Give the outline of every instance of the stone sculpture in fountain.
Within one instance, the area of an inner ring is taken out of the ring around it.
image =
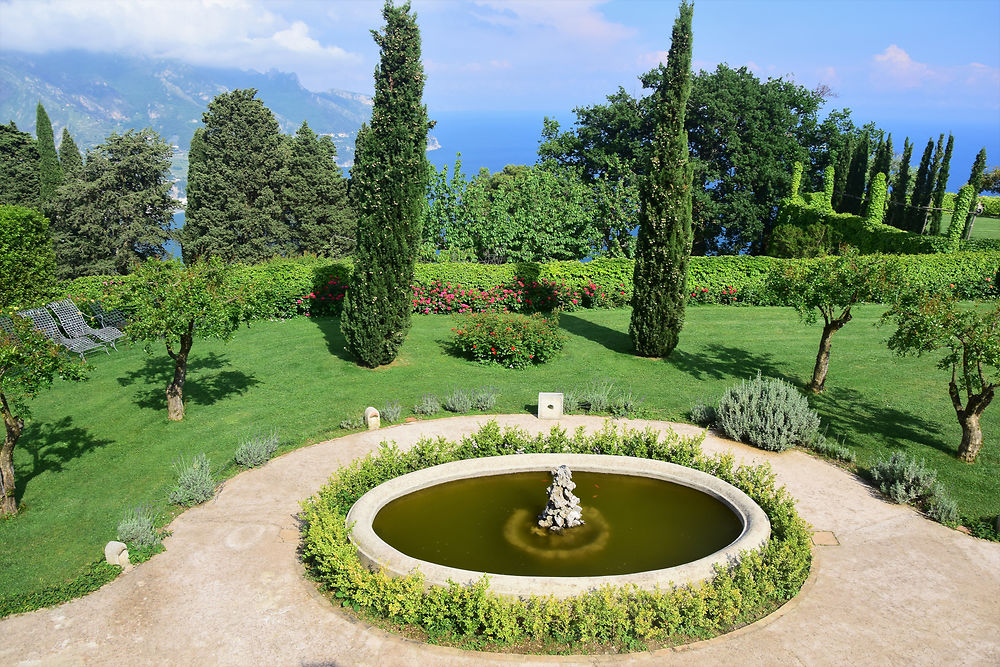
[[[539,517],[538,524],[541,528],[557,532],[584,524],[582,517],[582,509],[579,503],[579,498],[571,492],[577,486],[572,480],[571,471],[567,465],[561,465],[556,469],[552,471],[553,479],[547,490],[549,500],[543,512]]]

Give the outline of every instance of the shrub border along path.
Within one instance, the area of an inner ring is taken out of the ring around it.
[[[461,438],[493,418],[502,426],[518,426],[531,433],[546,432],[553,424],[525,414],[499,417],[466,417],[427,421],[357,434],[297,450],[228,481],[214,500],[181,514],[172,524],[166,551],[87,597],[56,607],[0,620],[0,662],[93,663],[170,661],[183,664],[312,663],[361,664],[572,664],[621,663],[622,656],[555,657],[473,653],[412,642],[375,629],[332,606],[304,576],[297,558],[299,501],[313,494],[338,466],[374,450],[386,438],[406,448],[425,435]],[[818,531],[815,542],[836,541],[836,546],[814,546],[814,575],[792,607],[765,622],[714,640],[628,656],[630,664],[658,664],[669,656],[672,663],[705,664],[949,663],[956,659],[973,664],[1000,663],[1000,646],[995,623],[1000,611],[1000,545],[972,538],[925,519],[910,508],[889,504],[859,479],[834,466],[799,451],[768,453],[710,435],[702,447],[707,454],[732,450],[739,463],[769,462],[797,501],[800,513]],[[603,418],[572,416],[558,422],[570,431],[583,424],[591,431],[601,428]],[[670,426],[683,435],[698,432],[693,426],[636,420],[625,422],[633,428]]]

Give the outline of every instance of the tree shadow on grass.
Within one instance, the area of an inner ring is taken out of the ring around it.
[[[634,354],[634,348],[628,333],[589,321],[573,315],[562,313],[559,318],[559,324],[561,328],[572,334],[585,338],[603,346],[611,351],[623,354]]]
[[[795,384],[775,362],[771,354],[760,354],[736,347],[718,344],[710,344],[702,349],[701,353],[695,354],[676,349],[663,361],[698,380],[707,379],[727,379],[742,380],[753,376],[759,371],[763,376],[780,378]]]
[[[225,370],[229,365],[228,356],[215,353],[189,358],[183,392],[185,403],[209,405],[233,395],[242,395],[250,388],[260,383],[253,374],[247,374],[239,370]],[[116,379],[122,387],[139,385],[133,401],[139,407],[160,410],[166,407],[165,391],[174,374],[174,361],[168,357],[146,357],[143,366]]]
[[[852,432],[870,436],[889,445],[890,449],[913,450],[913,443],[937,449],[950,455],[956,455],[958,445],[950,446],[942,438],[943,432],[939,424],[924,419],[910,412],[891,406],[877,404],[858,390],[828,385],[823,393],[810,396],[810,405],[820,414],[823,425],[829,427],[828,437],[835,439],[841,434]]]
[[[38,422],[30,424],[24,431],[16,445],[17,449],[32,454],[32,464],[19,463],[15,476],[16,499],[19,504],[27,485],[33,478],[47,471],[59,472],[63,470],[63,464],[92,450],[112,443],[112,441],[97,438],[86,429],[74,425],[73,418],[66,416],[52,423]]]
[[[341,331],[341,319],[338,317],[318,317],[310,318],[323,334],[328,348],[329,352],[341,359],[356,364],[355,360],[346,349],[346,339]]]

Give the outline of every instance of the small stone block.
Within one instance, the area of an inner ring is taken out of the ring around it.
[[[819,546],[839,546],[840,544],[838,539],[832,531],[813,531],[812,538],[813,544]]]
[[[540,392],[538,396],[538,419],[560,419],[563,415],[563,394],[552,392]]]
[[[404,423],[413,423],[417,421],[416,417],[409,416],[404,419]]]
[[[365,411],[364,416],[364,420],[368,430],[377,430],[380,426],[380,414],[376,408],[369,406]]]
[[[104,550],[105,558],[107,563],[115,565],[121,565],[120,559],[123,553],[127,564],[128,560],[127,547],[124,543],[116,541],[109,541]]]
[[[128,550],[126,549],[121,552],[118,557],[118,563],[122,568],[128,570],[131,566],[130,559]]]

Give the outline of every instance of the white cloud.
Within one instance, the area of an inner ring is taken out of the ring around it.
[[[873,82],[879,85],[900,89],[935,89],[943,91],[947,90],[949,95],[971,93],[977,87],[985,86],[995,90],[1000,84],[1000,68],[990,66],[976,62],[960,65],[935,65],[916,61],[903,49],[893,43],[882,52],[873,56],[872,75]]]
[[[261,0],[92,0],[12,0],[0,4],[0,44],[7,49],[34,52],[45,50],[77,48],[105,52],[126,52],[157,57],[176,58],[196,64],[264,70],[314,71],[320,68],[354,68],[362,58],[334,44],[323,44],[310,34],[310,27],[301,21],[290,22],[263,5]]]
[[[631,27],[608,21],[596,8],[604,2],[600,0],[582,0],[557,2],[532,0],[476,0],[475,4],[487,10],[476,14],[477,18],[487,23],[513,29],[539,29],[576,40],[583,40],[592,45],[602,47],[614,45],[635,35],[636,31]]]

